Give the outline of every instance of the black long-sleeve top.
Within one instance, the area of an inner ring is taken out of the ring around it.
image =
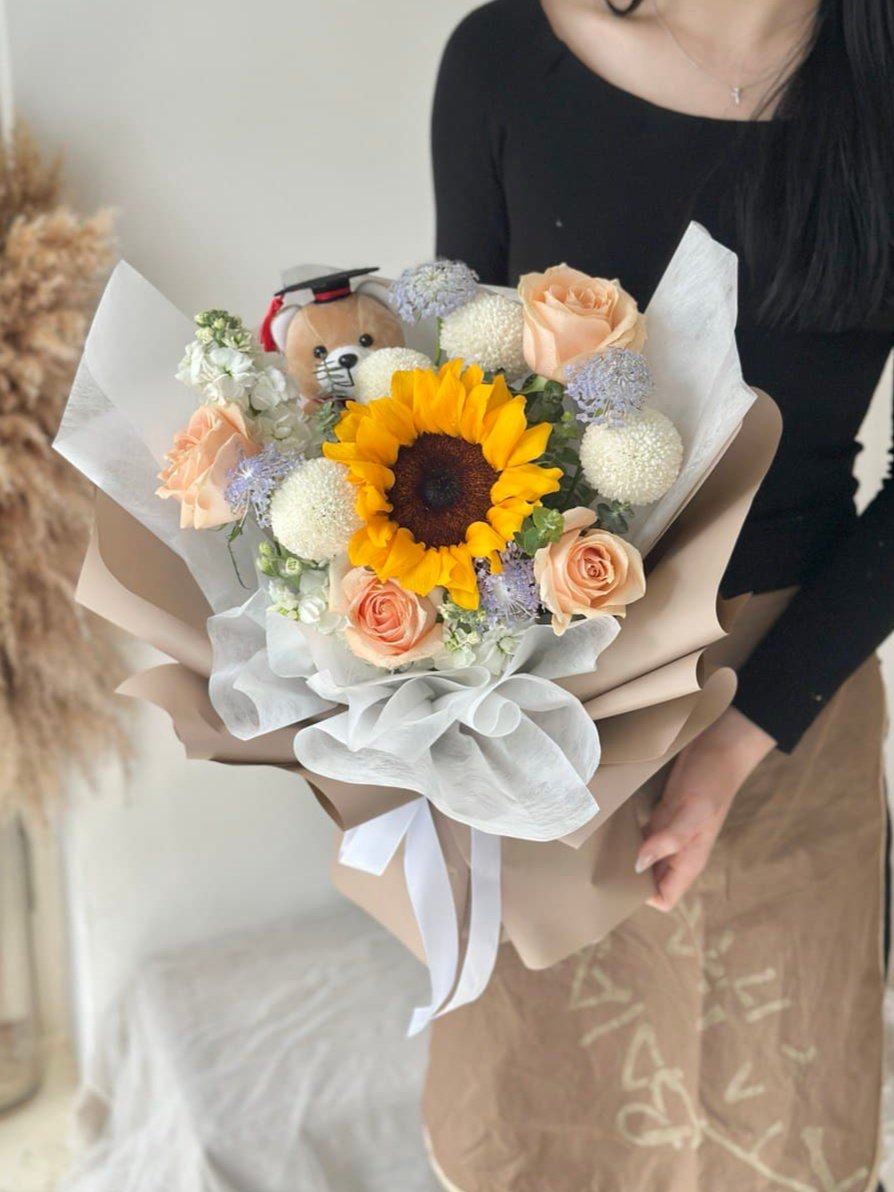
[[[595,75],[555,36],[538,0],[495,0],[470,14],[455,31],[442,58],[432,118],[438,254],[467,262],[486,284],[514,284],[520,274],[563,262],[598,276],[618,277],[644,308],[690,219],[697,219],[725,244],[736,249],[734,221],[724,214],[725,166],[746,161],[761,137],[774,135],[773,121],[744,123],[675,113],[624,91]],[[808,332],[762,326],[756,315],[760,300],[743,275],[740,279],[738,343],[745,379],[773,396],[783,412],[784,432],[778,455],[750,513],[724,580],[724,595],[800,586],[794,601],[740,673],[736,706],[773,736],[783,750],[790,750],[841,684],[894,628],[894,482],[891,478],[859,518],[855,510],[853,464],[859,448],[855,439],[894,340],[894,320],[849,333]]]

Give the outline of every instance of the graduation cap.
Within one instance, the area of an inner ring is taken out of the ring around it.
[[[259,340],[266,351],[276,351],[278,346],[273,333],[273,322],[282,310],[285,302],[285,296],[297,291],[310,290],[312,294],[314,303],[323,304],[348,297],[352,294],[351,282],[353,278],[364,276],[377,271],[379,266],[332,272],[321,276],[296,281],[276,291],[259,330]]]
[[[312,291],[314,302],[323,303],[349,296],[352,292],[351,279],[378,271],[379,267],[375,266],[330,273],[324,276],[295,282],[277,291],[275,296],[280,297],[297,290],[308,289]]]

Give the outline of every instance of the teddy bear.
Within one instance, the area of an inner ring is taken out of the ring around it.
[[[353,394],[356,368],[363,359],[379,348],[404,346],[405,341],[400,322],[385,302],[360,289],[352,289],[352,279],[376,272],[377,266],[332,273],[291,284],[276,293],[258,334],[267,351],[280,351],[285,357],[287,370],[297,384],[304,402],[311,405],[330,398],[349,399]],[[289,300],[289,295],[311,290],[312,300],[302,303]]]

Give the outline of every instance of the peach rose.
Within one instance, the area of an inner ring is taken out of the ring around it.
[[[533,372],[564,383],[566,366],[576,358],[615,347],[641,351],[645,342],[645,320],[632,296],[621,287],[618,281],[591,277],[562,263],[541,273],[528,273],[521,277],[518,287],[523,306],[524,323],[523,350],[525,361]]]
[[[232,522],[235,516],[225,497],[230,473],[242,456],[256,455],[260,448],[249,436],[242,411],[235,403],[221,405],[203,405],[194,412],[185,428],[177,433],[172,449],[165,456],[169,463],[158,476],[162,483],[156,494],[164,499],[174,497],[181,505],[180,528],[209,528]]]
[[[368,568],[356,567],[343,570],[334,564],[330,570],[330,609],[345,616],[349,622],[344,634],[348,645],[356,656],[379,667],[390,669],[431,657],[442,647],[442,627],[437,621],[438,599],[430,597],[421,597],[403,588],[393,578],[382,583]]]
[[[557,635],[563,635],[575,614],[588,618],[603,615],[624,616],[627,605],[643,596],[646,587],[641,554],[621,538],[607,531],[596,529],[581,533],[597,519],[592,510],[578,507],[564,513],[565,529],[560,540],[538,550],[534,558],[534,571],[543,604],[553,613],[552,626]]]

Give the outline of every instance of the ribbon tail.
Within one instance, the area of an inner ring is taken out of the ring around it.
[[[339,854],[339,863],[380,877],[396,855],[402,841],[404,845],[404,873],[411,905],[419,928],[430,977],[430,1002],[413,1010],[407,1034],[412,1037],[424,1030],[432,1019],[475,1000],[486,988],[495,964],[500,939],[501,917],[501,857],[499,836],[472,829],[471,842],[470,909],[468,942],[459,977],[459,938],[453,894],[445,859],[428,802],[424,797],[346,832]]]
[[[407,1035],[413,1037],[425,1029],[449,995],[455,981],[459,955],[459,941],[453,895],[446,864],[427,800],[422,799],[408,829],[404,855],[404,870],[411,902],[417,919],[428,965],[431,985],[431,1000],[427,1006],[418,1007],[413,1011]]]
[[[489,982],[496,962],[501,933],[501,841],[499,837],[473,828],[471,838],[470,911],[468,941],[461,973],[452,997],[435,1015],[440,1016],[476,1000],[483,993]]]

